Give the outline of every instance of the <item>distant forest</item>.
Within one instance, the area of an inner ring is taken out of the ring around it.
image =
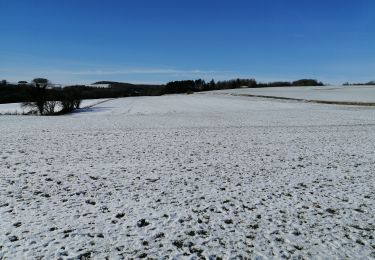
[[[371,85],[375,85],[375,81],[370,81],[366,83],[351,83],[347,82],[342,85],[346,86],[356,86]]]
[[[292,82],[281,82],[259,83],[254,79],[238,79],[216,82],[213,80],[207,82],[201,79],[195,80],[187,80],[170,82],[164,85],[155,85],[135,84],[107,81],[100,81],[93,84],[93,86],[77,85],[63,87],[56,87],[46,79],[39,78],[30,82],[24,81],[20,81],[16,84],[9,83],[5,80],[0,81],[0,104],[4,103],[37,102],[41,99],[56,101],[61,102],[68,99],[73,100],[109,98],[113,98],[135,96],[156,96],[168,94],[191,93],[195,92],[228,89],[232,89],[244,87],[251,88],[257,88],[281,86],[289,87],[298,86],[322,86],[323,83],[313,79],[304,79]],[[99,87],[100,84],[109,84],[108,88]],[[44,82],[42,87],[36,82]]]

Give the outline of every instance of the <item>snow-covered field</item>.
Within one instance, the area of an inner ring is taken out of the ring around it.
[[[29,112],[29,109],[27,108],[23,108],[21,105],[21,103],[9,103],[7,104],[0,104],[0,115],[5,114],[20,114]]]
[[[203,256],[209,259],[243,259],[240,257],[281,258],[338,258],[342,259],[375,258],[375,107],[363,107],[327,105],[207,93],[190,95],[178,95],[116,99],[71,115],[55,117],[0,116],[0,259],[83,259],[90,256],[95,259],[124,259],[135,258],[180,259]]]
[[[217,91],[217,93],[227,93],[245,95],[257,95],[270,96],[292,98],[311,100],[335,101],[344,102],[371,102],[375,103],[375,86],[318,86],[316,87],[282,87],[260,88],[248,88],[229,90],[225,90]]]
[[[8,104],[0,104],[0,115],[9,114],[21,114],[28,113],[30,110],[31,109],[22,107],[21,103],[10,103]],[[82,100],[81,106],[82,108],[94,105],[102,102],[107,100],[109,99],[85,99],[87,100]]]

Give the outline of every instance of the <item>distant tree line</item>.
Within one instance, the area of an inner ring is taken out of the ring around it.
[[[44,78],[36,78],[29,83],[26,81],[20,81],[16,84],[12,84],[4,80],[0,80],[0,103],[23,103],[23,106],[29,108],[35,113],[42,115],[52,115],[69,113],[79,108],[82,99],[116,98],[120,97],[141,96],[156,96],[168,94],[190,93],[204,91],[241,88],[258,88],[283,86],[287,87],[300,86],[322,86],[323,83],[313,79],[306,79],[290,82],[281,82],[259,83],[254,79],[236,79],[216,82],[212,80],[208,82],[202,79],[192,80],[173,81],[163,85],[132,84],[119,82],[105,81],[100,81],[93,84],[93,86],[77,85],[62,87],[57,87]],[[94,85],[107,84],[109,88],[96,87]]]
[[[259,83],[254,79],[237,79],[225,81],[220,81],[216,82],[213,80],[207,83],[204,80],[200,79],[193,81],[194,80],[176,81],[170,82],[166,84],[165,89],[165,94],[180,93],[197,92],[201,91],[220,90],[224,89],[247,88],[252,88],[275,87],[282,87],[305,86],[323,86],[324,84],[314,79],[303,79],[291,82],[279,82],[263,83]]]
[[[369,85],[375,85],[375,81],[370,81],[366,83],[352,83],[346,82],[342,85],[345,86],[354,86]]]
[[[256,87],[257,83],[254,79],[239,79],[226,81],[222,81],[216,82],[212,80],[208,83],[201,79],[200,79],[193,81],[194,80],[175,81],[167,83],[165,87],[165,94],[189,93],[194,92],[206,91],[226,89],[231,89],[243,87]]]
[[[267,83],[258,83],[258,87],[286,87],[305,86],[324,86],[324,84],[314,79],[303,79],[299,80],[290,82],[286,81],[279,81]]]

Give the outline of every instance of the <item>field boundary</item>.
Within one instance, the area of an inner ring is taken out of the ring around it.
[[[335,101],[319,100],[315,100],[296,98],[285,97],[273,96],[263,95],[245,94],[230,94],[233,96],[240,96],[253,97],[270,99],[287,100],[302,102],[309,103],[328,104],[337,105],[341,105],[360,106],[368,106],[372,107],[373,105],[375,108],[375,102],[362,102],[342,101]]]
[[[111,98],[109,99],[103,100],[93,104],[85,106],[79,109],[89,109],[98,105],[111,101],[116,99],[118,98]]]

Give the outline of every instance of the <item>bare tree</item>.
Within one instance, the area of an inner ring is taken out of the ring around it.
[[[79,89],[71,87],[68,87],[63,90],[62,100],[61,98],[60,103],[60,104],[62,108],[62,112],[65,113],[69,113],[76,109],[80,109],[79,108],[81,104],[81,92]]]
[[[74,101],[74,105],[75,109],[79,109],[82,101],[81,99],[75,99]]]
[[[46,101],[44,109],[44,113],[47,115],[52,115],[56,112],[55,109],[58,104],[58,101],[52,100],[48,100],[50,101]]]
[[[38,109],[36,105],[35,106],[34,102],[23,102],[21,105],[21,106],[23,109],[27,109],[28,111],[28,113],[35,114],[39,113],[38,112]]]
[[[47,100],[47,92],[46,90],[49,83],[48,79],[42,78],[34,78],[31,83],[34,87],[31,89],[30,93],[31,99],[32,97],[33,102],[26,102],[21,105],[24,107],[31,108],[31,112],[36,110],[38,111],[40,115],[44,115],[46,111],[45,111]]]

